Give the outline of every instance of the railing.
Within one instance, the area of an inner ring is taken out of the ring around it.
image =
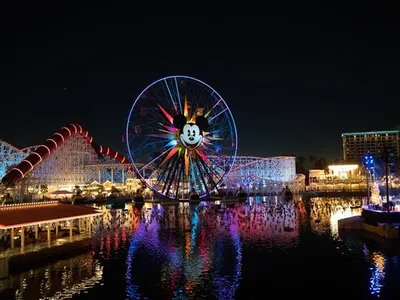
[[[54,201],[49,201],[35,202],[17,203],[8,204],[4,204],[0,206],[0,209],[4,210],[6,209],[19,208],[34,207],[45,206],[58,203],[58,200]]]
[[[356,189],[344,188],[346,189],[340,188],[335,189],[325,188],[320,188],[318,189],[314,187],[312,188],[307,188],[306,191],[309,192],[316,192],[314,193],[323,192],[333,192],[337,193],[346,192],[365,192],[368,190],[364,189]]]
[[[0,258],[5,257],[10,257],[15,255],[24,254],[31,252],[36,252],[46,248],[50,248],[64,245],[65,244],[71,243],[84,240],[91,237],[91,235],[88,231],[84,233],[81,233],[77,235],[72,236],[72,238],[66,237],[59,238],[55,240],[43,242],[32,243],[26,246],[22,247],[13,248],[2,251],[0,251]]]

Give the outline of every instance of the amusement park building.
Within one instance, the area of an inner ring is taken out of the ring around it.
[[[287,187],[294,193],[300,193],[305,191],[305,176],[301,174],[296,174],[295,157],[291,156],[282,156],[266,158],[249,156],[237,156],[231,171],[226,181],[226,185],[229,190],[236,189],[240,187],[244,188],[250,192],[265,194],[279,194]]]

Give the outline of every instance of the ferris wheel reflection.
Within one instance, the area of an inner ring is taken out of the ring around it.
[[[242,254],[238,220],[230,219],[228,227],[221,228],[220,232],[210,231],[204,219],[209,207],[201,203],[197,205],[190,205],[186,202],[181,204],[162,207],[158,205],[142,208],[142,220],[132,237],[127,256],[126,287],[126,295],[128,299],[140,299],[150,292],[146,287],[148,283],[139,282],[142,277],[135,267],[144,253],[152,255],[155,261],[161,262],[160,271],[161,284],[164,288],[166,298],[184,298],[196,296],[196,286],[206,283],[213,289],[212,293],[219,298],[228,299],[233,299],[241,277],[241,264]],[[233,263],[228,266],[223,264],[222,256],[234,256]],[[177,231],[171,234],[171,229]],[[166,230],[170,234],[163,234]]]

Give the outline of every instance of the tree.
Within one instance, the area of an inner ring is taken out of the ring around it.
[[[314,167],[316,159],[318,159],[314,156],[312,155],[310,156],[309,156],[308,160],[310,164],[311,167]]]
[[[298,156],[300,157],[296,157],[296,172],[302,174],[307,175],[307,171],[305,167],[304,168],[304,164],[306,160],[303,156]]]
[[[325,170],[326,169],[328,165],[327,166],[327,162],[325,158],[322,157],[320,158],[315,161],[315,166],[314,164],[315,169]]]

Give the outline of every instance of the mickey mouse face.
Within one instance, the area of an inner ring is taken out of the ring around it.
[[[199,126],[195,124],[189,123],[188,123],[184,125],[182,131],[181,129],[180,139],[183,145],[190,150],[193,150],[200,146],[203,137],[200,130]]]

